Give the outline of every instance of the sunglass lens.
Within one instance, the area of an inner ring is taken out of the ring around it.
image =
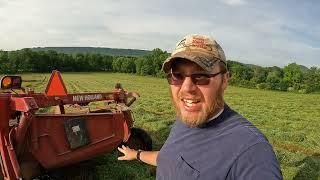
[[[167,79],[169,84],[174,85],[181,85],[183,82],[185,78],[183,74],[181,73],[171,73],[167,74]]]
[[[191,74],[191,78],[193,83],[197,85],[208,85],[210,82],[210,76],[208,74],[200,73],[193,73],[195,74]],[[172,85],[181,85],[185,79],[186,75],[185,75],[181,73],[171,73],[167,74],[167,79],[169,84]]]
[[[191,77],[194,84],[199,85],[208,85],[210,82],[210,76],[208,74],[196,73],[194,74],[192,74]]]

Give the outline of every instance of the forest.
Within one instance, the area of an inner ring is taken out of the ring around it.
[[[165,75],[161,69],[163,61],[169,56],[169,53],[158,48],[154,49],[148,53],[144,52],[139,55],[130,55],[135,51],[130,49],[130,54],[126,56],[126,51],[121,51],[122,55],[111,54],[99,53],[95,52],[73,53],[59,52],[51,49],[47,50],[31,49],[28,48],[14,51],[4,51],[0,50],[0,74],[18,74],[31,72],[36,73],[47,73],[56,69],[62,72],[112,72],[131,73],[144,76],[164,77]],[[270,90],[287,91],[291,91],[299,93],[305,93],[320,92],[320,67],[315,67],[307,68],[295,63],[291,63],[282,68],[276,66],[270,67],[263,67],[255,65],[245,64],[236,61],[228,60],[227,65],[231,75],[230,84],[236,86]]]

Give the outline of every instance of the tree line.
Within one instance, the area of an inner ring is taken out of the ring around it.
[[[157,48],[153,50],[148,54],[141,56],[122,56],[88,53],[81,53],[73,54],[59,53],[53,50],[43,51],[34,51],[30,49],[25,49],[14,51],[0,51],[0,74],[10,74],[26,72],[34,72],[45,73],[50,72],[55,69],[65,72],[82,72],[99,71],[112,72],[131,73],[141,75],[149,75],[157,77],[164,77],[165,75],[161,69],[163,61],[170,55],[167,52]],[[228,60],[227,64],[231,74],[230,84],[232,85],[250,88],[254,88],[271,90],[290,91],[294,91],[302,93],[320,92],[320,68],[314,67],[304,70],[297,63],[291,63],[283,68],[275,67],[263,67],[252,65],[243,64],[235,61]]]

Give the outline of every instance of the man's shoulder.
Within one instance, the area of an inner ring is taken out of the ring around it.
[[[238,113],[230,109],[228,113],[229,113],[233,114],[230,116],[226,116],[222,122],[215,126],[210,127],[211,130],[217,132],[214,136],[219,137],[219,141],[221,141],[221,143],[225,144],[227,149],[231,148],[235,151],[237,151],[236,155],[237,154],[240,154],[245,151],[252,146],[256,144],[262,143],[271,146],[268,141],[264,134],[252,123],[244,117]]]
[[[226,127],[224,131],[227,133],[232,133],[235,139],[241,140],[241,142],[246,141],[250,144],[254,144],[264,142],[268,142],[267,138],[265,136],[254,124],[238,113],[234,113],[236,114],[232,116],[230,120],[227,120],[231,123],[226,123]]]

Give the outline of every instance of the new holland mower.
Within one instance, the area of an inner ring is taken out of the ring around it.
[[[113,151],[121,144],[126,144],[136,149],[148,150],[152,150],[152,141],[149,135],[144,130],[134,127],[134,121],[132,113],[129,107],[139,96],[136,92],[126,92],[119,83],[109,92],[77,93],[68,93],[59,71],[53,71],[50,79],[44,93],[37,93],[30,89],[24,89],[22,86],[22,78],[19,76],[5,76],[1,78],[0,107],[0,160],[2,172],[2,178],[6,180],[21,179],[33,179],[34,177],[41,176],[44,170],[49,171],[73,165]],[[100,102],[104,106],[95,109],[87,108],[92,102]],[[44,113],[42,109],[50,109],[54,109],[54,113]],[[69,107],[73,110],[68,112]]]

